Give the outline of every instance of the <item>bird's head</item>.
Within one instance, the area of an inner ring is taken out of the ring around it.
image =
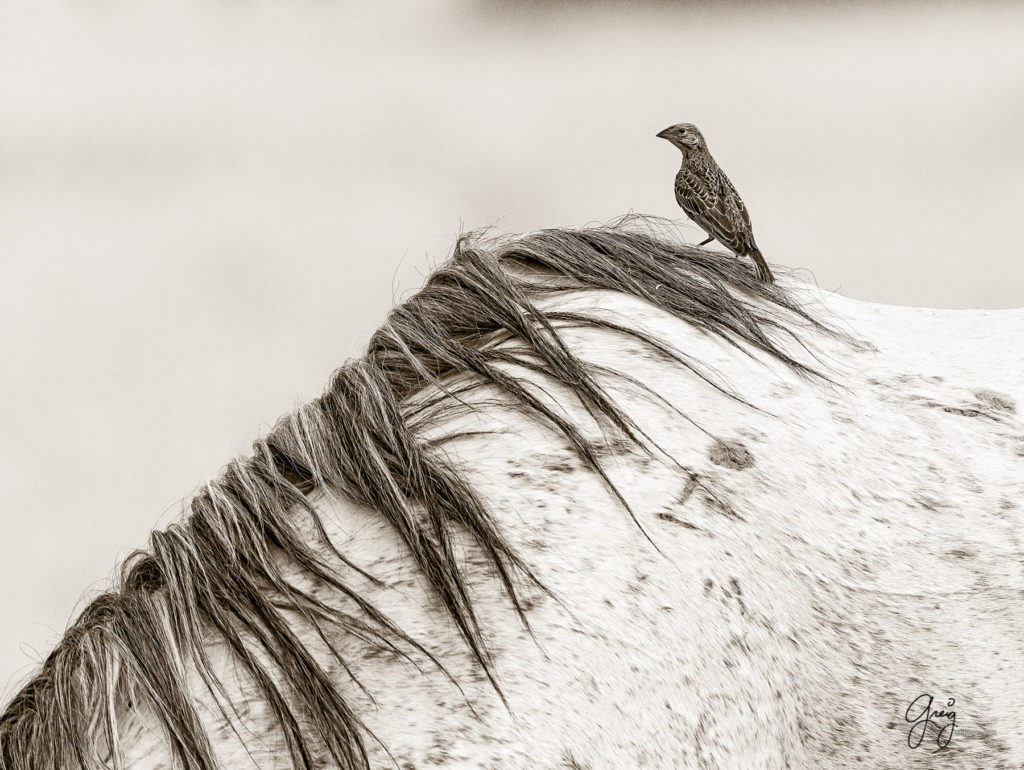
[[[680,123],[667,128],[660,132],[655,136],[665,139],[684,152],[692,150],[698,150],[702,151],[708,149],[701,133],[696,126],[690,123]]]

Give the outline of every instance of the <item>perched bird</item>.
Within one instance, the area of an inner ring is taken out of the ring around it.
[[[688,216],[710,236],[700,246],[715,239],[739,256],[747,256],[754,262],[759,280],[773,284],[774,278],[755,242],[748,213],[741,198],[728,178],[710,154],[703,136],[694,124],[680,123],[659,132],[656,136],[667,140],[682,152],[682,165],[675,179],[675,196],[678,204]]]

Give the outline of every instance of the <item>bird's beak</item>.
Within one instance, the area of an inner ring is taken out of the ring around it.
[[[670,129],[668,128],[667,128],[656,134],[656,138],[663,138],[667,139],[667,136]]]

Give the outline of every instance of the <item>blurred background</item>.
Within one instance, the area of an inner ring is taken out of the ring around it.
[[[679,152],[653,134],[676,121],[696,122],[749,206],[758,242],[771,263],[803,268],[802,277],[864,301],[947,308],[1024,306],[1020,226],[1024,187],[1024,5],[1008,3],[805,3],[381,2],[66,2],[0,2],[0,703],[8,699],[57,640],[71,617],[106,584],[116,561],[181,512],[180,501],[293,405],[318,394],[332,369],[360,350],[391,304],[417,287],[462,230],[490,225],[505,232],[602,222],[631,211],[682,219],[671,193]],[[687,223],[682,236],[697,243],[704,234]]]

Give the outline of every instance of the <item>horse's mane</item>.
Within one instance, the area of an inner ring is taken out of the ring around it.
[[[508,542],[488,508],[439,446],[422,438],[423,429],[476,388],[496,389],[505,404],[531,415],[564,437],[586,467],[599,475],[629,510],[602,467],[600,450],[566,415],[540,396],[537,382],[558,383],[610,434],[649,450],[643,430],[618,408],[599,381],[605,373],[579,359],[562,341],[558,328],[599,328],[631,339],[722,388],[696,361],[650,334],[586,312],[542,309],[544,301],[566,292],[603,290],[631,295],[747,352],[758,350],[812,377],[815,372],[783,351],[782,337],[796,338],[795,325],[825,330],[780,287],[758,282],[741,261],[726,255],[681,245],[633,222],[578,230],[554,229],[502,241],[469,234],[459,239],[450,260],[431,275],[423,289],[392,311],[361,356],[336,370],[324,394],[279,421],[266,437],[255,442],[251,457],[234,460],[190,501],[190,516],[151,536],[149,550],[134,552],[122,566],[117,588],[91,601],[33,677],[0,714],[0,769],[120,766],[118,714],[137,702],[153,713],[181,767],[214,770],[217,761],[186,681],[192,668],[215,696],[226,693],[206,650],[212,638],[223,644],[276,716],[296,767],[312,768],[315,753],[324,752],[343,768],[366,768],[365,729],[337,687],[293,629],[299,617],[345,666],[337,640],[348,634],[400,655],[424,649],[339,576],[342,563],[376,583],[330,543],[312,496],[323,490],[377,511],[396,531],[496,689],[490,658],[453,538],[457,535],[476,542],[524,623],[523,584],[543,588]],[[348,614],[327,605],[286,576],[281,561],[347,596],[356,610]],[[309,524],[321,542],[310,543]]]

